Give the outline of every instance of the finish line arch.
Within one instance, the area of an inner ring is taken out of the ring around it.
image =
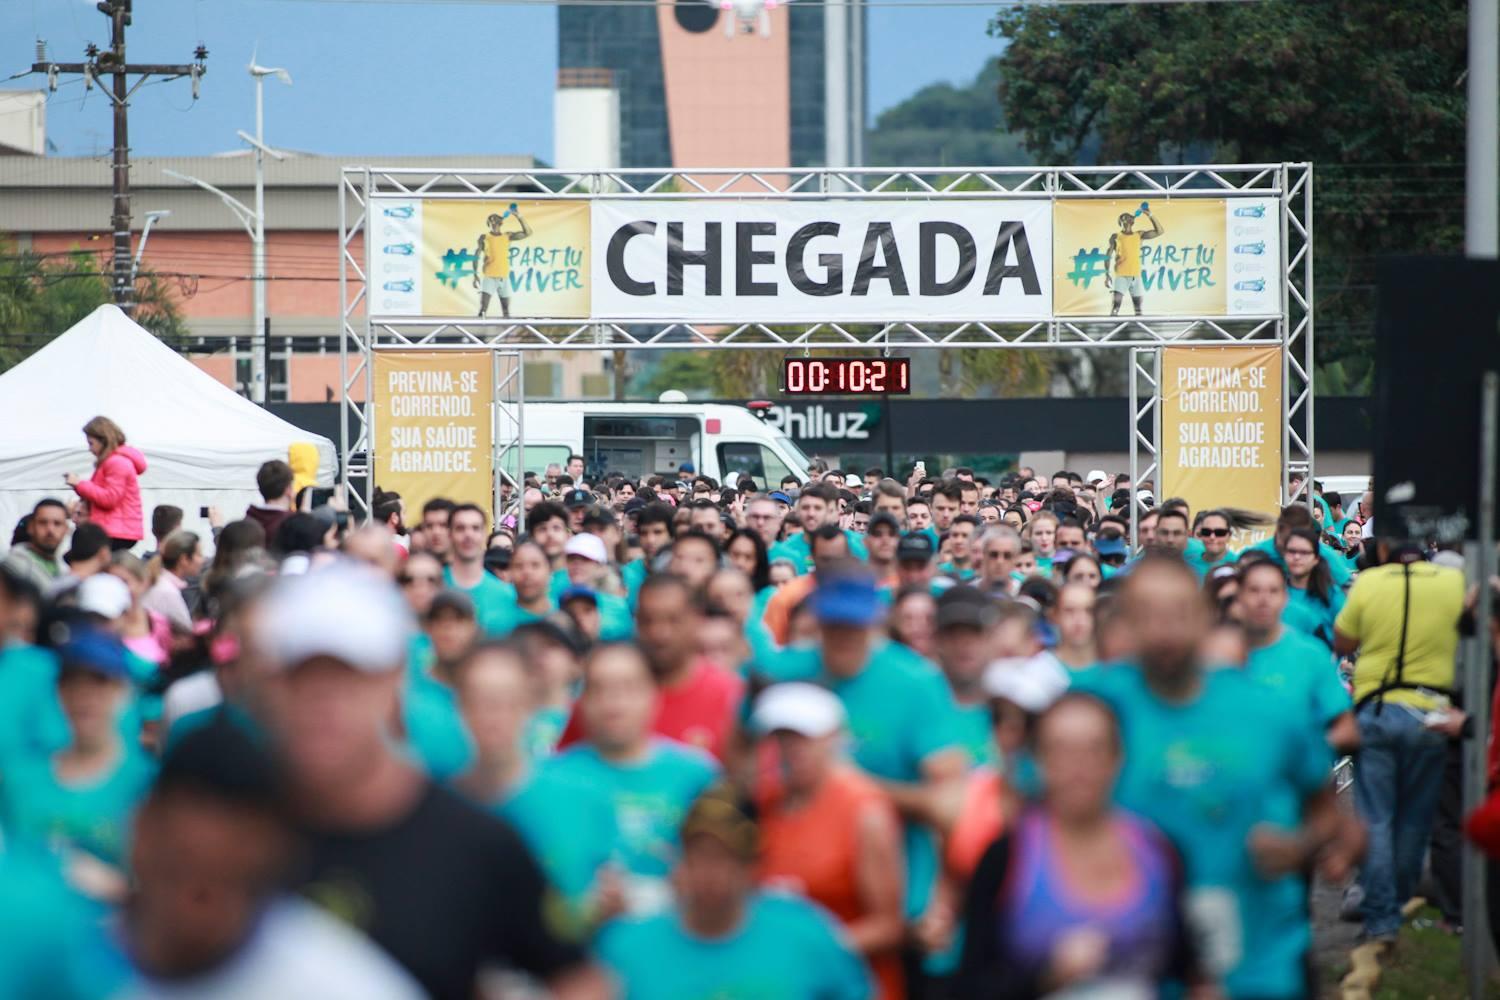
[[[1259,347],[1279,354],[1279,478],[1283,498],[1293,474],[1314,474],[1312,164],[1275,164],[961,168],[620,170],[591,173],[346,166],[340,181],[341,453],[343,483],[363,475],[369,504],[375,453],[374,356],[399,351],[489,351],[494,353],[495,408],[508,414],[509,440],[494,440],[497,497],[504,455],[524,456],[524,390],[520,352],[572,350],[769,350],[790,353],[967,349],[1128,351],[1131,359],[1131,464],[1134,483],[1162,472],[1163,349]],[[1110,315],[1105,259],[1126,214],[1162,234],[1142,251],[1140,272],[1121,299],[1126,314],[1142,291],[1142,315]]]

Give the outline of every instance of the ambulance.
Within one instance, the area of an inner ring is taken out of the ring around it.
[[[731,485],[741,474],[749,474],[763,491],[776,490],[785,476],[806,481],[810,459],[786,434],[744,406],[689,402],[681,392],[668,391],[656,403],[580,402],[572,403],[526,402],[521,413],[525,471],[542,474],[550,463],[565,466],[571,454],[584,456],[586,478],[597,483],[607,473],[617,472],[636,480],[655,475],[666,477],[703,475]],[[513,440],[517,435],[511,415],[502,410],[500,441]],[[516,473],[516,456],[513,450],[503,458],[507,472]],[[684,474],[684,464],[694,471]]]

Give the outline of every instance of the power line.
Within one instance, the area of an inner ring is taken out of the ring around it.
[[[1027,8],[1070,7],[1210,5],[1264,3],[1272,0],[862,0],[861,6],[867,8],[909,8],[1018,7]],[[349,5],[418,6],[446,5],[450,6],[583,7],[676,7],[676,0],[277,0],[284,3],[315,3]]]

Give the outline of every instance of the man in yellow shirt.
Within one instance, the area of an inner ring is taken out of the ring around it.
[[[1155,239],[1163,235],[1164,229],[1151,213],[1145,202],[1138,213],[1123,213],[1118,217],[1119,231],[1111,235],[1105,262],[1105,283],[1112,293],[1111,315],[1117,315],[1125,294],[1130,294],[1136,315],[1141,315],[1143,310],[1144,285],[1141,273],[1141,245],[1143,241]],[[1134,231],[1135,214],[1143,214],[1152,223],[1152,229],[1142,232]]]
[[[533,231],[520,214],[517,205],[512,203],[503,214],[492,214],[486,219],[488,230],[479,236],[476,249],[477,262],[473,282],[475,288],[480,290],[479,318],[485,316],[492,296],[499,298],[503,316],[509,318],[510,287],[509,280],[509,258],[510,242],[527,239]],[[513,216],[521,229],[507,232],[502,227],[507,216]]]
[[[1360,651],[1354,674],[1356,715],[1360,736],[1355,793],[1357,812],[1368,828],[1368,856],[1359,876],[1364,890],[1364,934],[1369,941],[1394,942],[1401,923],[1401,908],[1416,886],[1442,789],[1450,722],[1460,716],[1448,711],[1465,596],[1463,572],[1426,562],[1419,544],[1381,541],[1377,549],[1382,564],[1360,573],[1335,624],[1336,648],[1342,654]]]

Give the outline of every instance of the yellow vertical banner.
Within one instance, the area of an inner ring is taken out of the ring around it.
[[[444,497],[459,503],[474,503],[491,513],[493,481],[491,407],[493,395],[493,360],[489,352],[400,352],[376,352],[374,359],[374,463],[376,487],[401,494],[410,518],[431,498]]]
[[[1161,387],[1160,498],[1180,497],[1188,501],[1193,512],[1227,506],[1274,516],[1279,508],[1282,479],[1282,389],[1281,350],[1275,347],[1210,347],[1206,348],[1165,348],[1162,353]],[[1268,536],[1269,529],[1237,534],[1231,543],[1238,548]]]

